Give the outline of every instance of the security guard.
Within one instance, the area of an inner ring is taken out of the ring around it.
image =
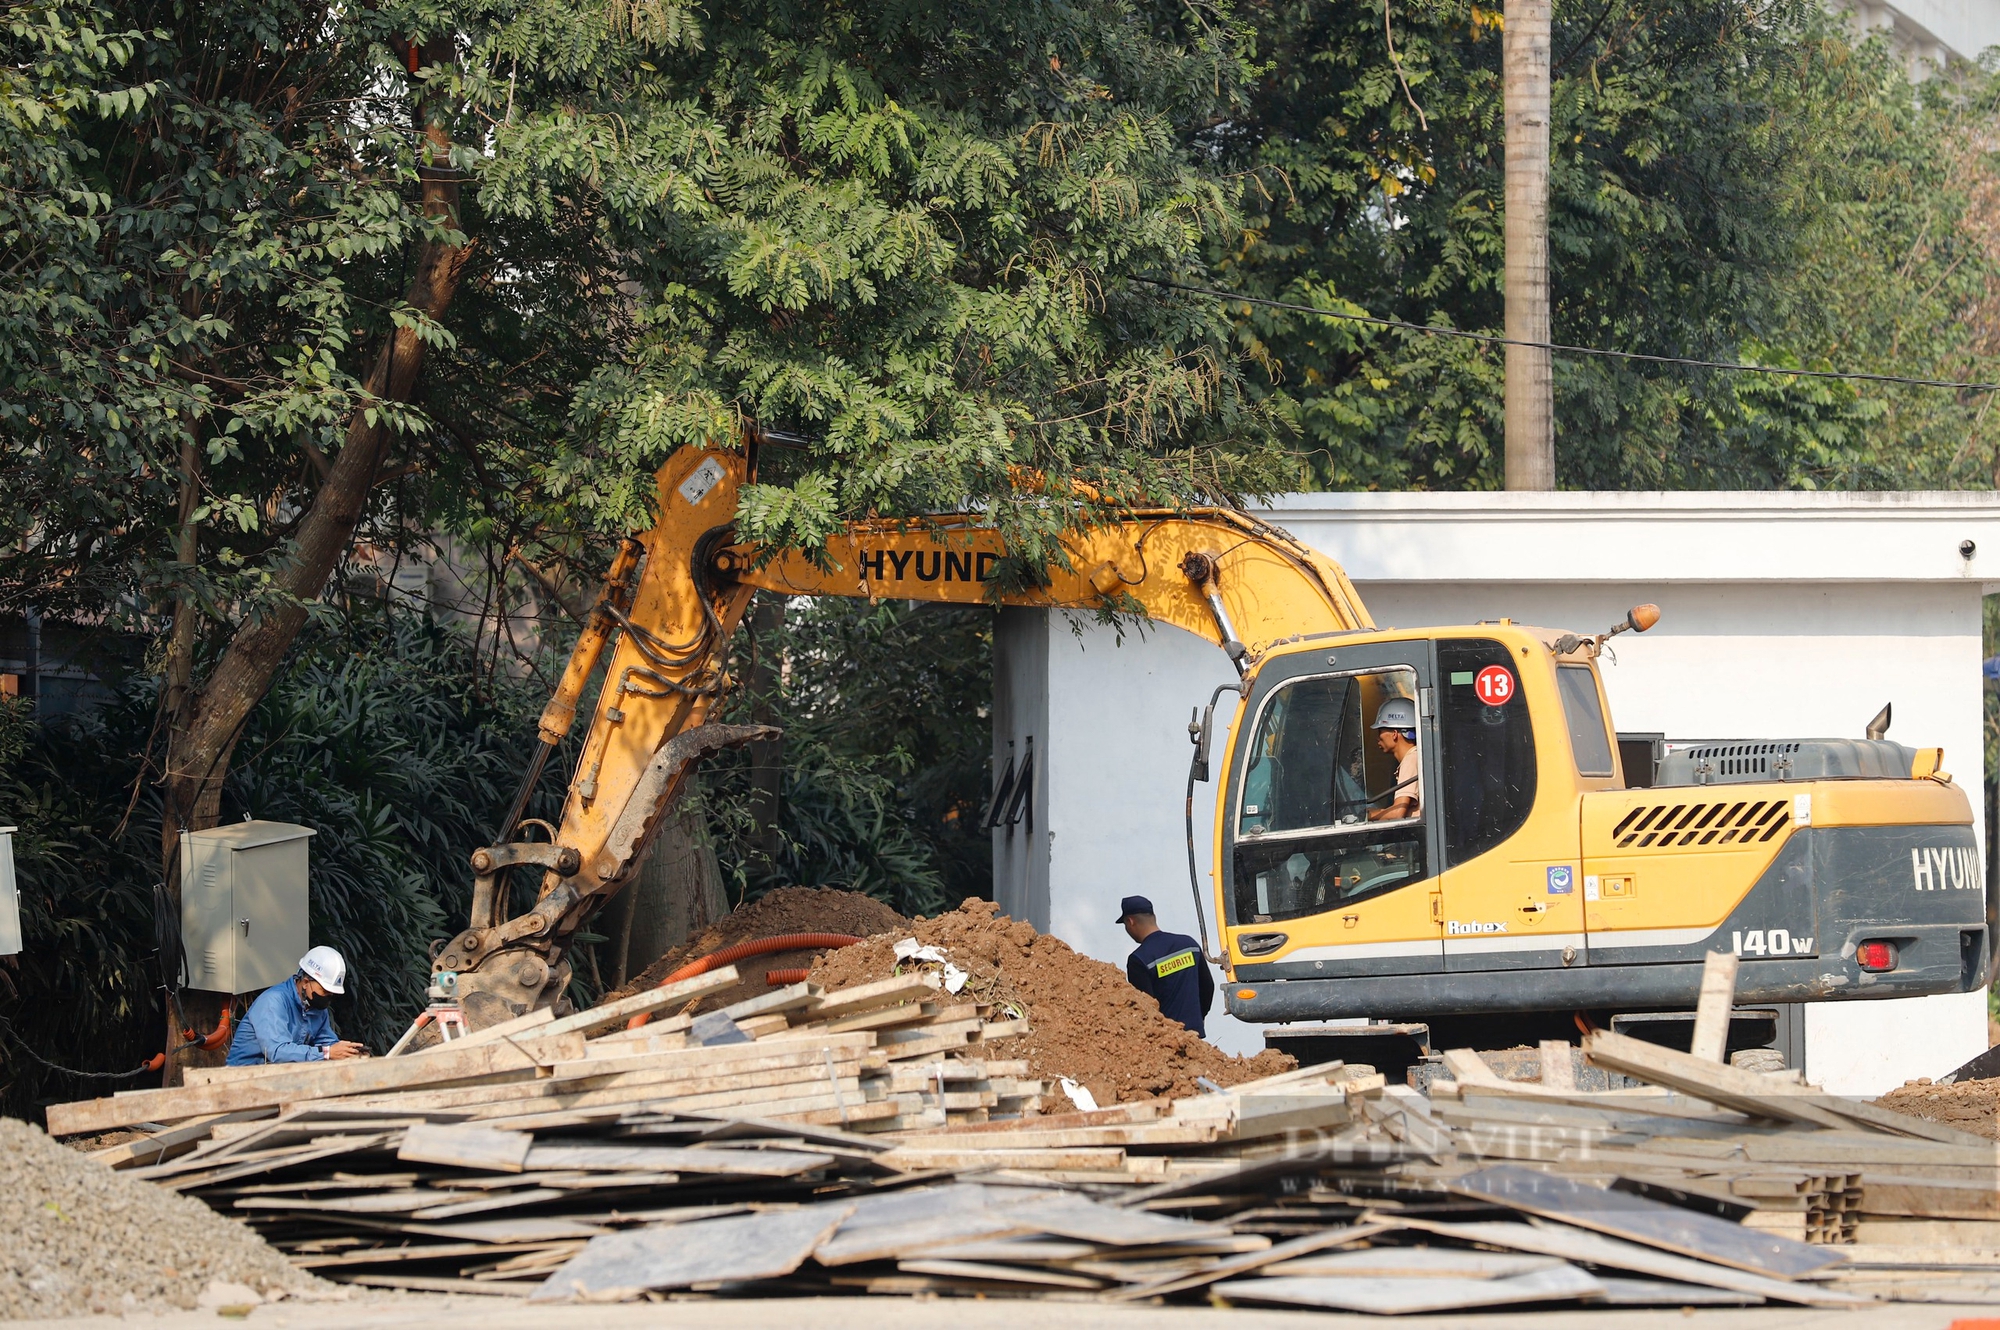
[[[1205,1016],[1214,998],[1215,984],[1195,939],[1160,929],[1150,900],[1140,895],[1123,898],[1118,921],[1138,945],[1127,960],[1127,976],[1134,987],[1154,997],[1162,1012],[1199,1036],[1205,1037]]]
[[[302,958],[294,978],[268,988],[251,1005],[237,1027],[227,1057],[227,1066],[242,1066],[322,1060],[337,1060],[367,1055],[363,1044],[339,1039],[329,1013],[330,996],[344,993],[345,959],[333,948],[321,945],[311,948]]]

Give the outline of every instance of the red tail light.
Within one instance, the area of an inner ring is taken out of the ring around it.
[[[1874,972],[1893,970],[1897,963],[1897,950],[1893,943],[1886,941],[1867,941],[1858,946],[1856,956],[1857,962],[1863,970]]]

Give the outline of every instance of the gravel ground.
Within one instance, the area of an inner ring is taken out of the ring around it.
[[[244,1286],[259,1292],[310,1292],[319,1282],[296,1270],[252,1232],[191,1199],[109,1169],[49,1139],[39,1127],[0,1116],[0,1321],[111,1313],[195,1308],[213,1280]]]

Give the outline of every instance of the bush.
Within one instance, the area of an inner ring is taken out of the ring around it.
[[[370,607],[310,631],[247,726],[225,791],[223,821],[251,816],[312,826],[311,929],[313,940],[338,947],[350,963],[349,993],[333,1009],[343,1034],[386,1049],[425,1000],[430,942],[461,927],[469,904],[468,851],[489,841],[532,747],[542,688],[495,671],[463,634],[413,614]],[[17,823],[16,856],[23,903],[24,953],[0,973],[0,1023],[11,1043],[0,1076],[0,1107],[25,1116],[36,1102],[100,1092],[105,1084],[62,1075],[17,1054],[23,1045],[49,1062],[96,1072],[127,1069],[162,1046],[162,978],[155,928],[159,806],[142,774],[153,730],[157,683],[141,677],[121,687],[115,703],[93,714],[36,721],[21,705],[0,712],[0,823]],[[530,814],[555,817],[567,764],[552,761]]]

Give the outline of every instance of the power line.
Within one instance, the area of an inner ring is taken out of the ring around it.
[[[1740,372],[1831,380],[1874,382],[1978,392],[2000,392],[2000,383],[1964,382],[1871,373],[1798,369],[1630,352],[1507,337],[1330,310],[1223,290],[1190,285],[1139,275],[1134,280],[1169,289],[1326,318],[1490,344],[1535,347],[1558,353]]]

